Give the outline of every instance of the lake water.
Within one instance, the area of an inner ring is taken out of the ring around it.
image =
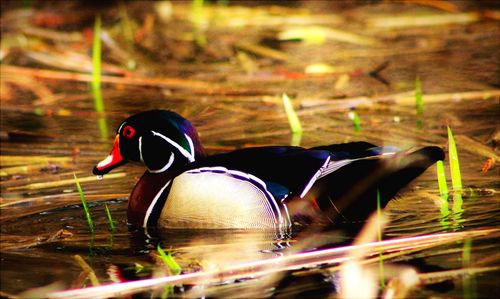
[[[447,125],[452,129],[456,139],[464,187],[462,196],[452,196],[444,201],[440,198],[435,166],[428,170],[385,208],[390,220],[382,235],[382,239],[498,228],[500,221],[499,172],[498,161],[483,173],[485,162],[498,156],[500,93],[498,19],[487,18],[488,7],[457,6],[464,13],[480,10],[480,19],[432,26],[385,27],[377,24],[380,19],[395,17],[394,12],[447,15],[439,9],[420,6],[383,3],[345,7],[324,4],[324,12],[309,4],[314,22],[302,15],[303,8],[253,7],[254,17],[265,16],[268,24],[246,25],[247,32],[228,25],[244,12],[236,11],[228,21],[205,30],[210,44],[193,59],[179,58],[182,49],[194,51],[171,29],[159,30],[160,24],[173,24],[173,19],[162,20],[159,10],[150,3],[134,13],[137,3],[127,3],[129,14],[140,26],[149,13],[155,17],[155,30],[143,40],[149,46],[127,52],[139,65],[137,71],[142,77],[177,78],[184,82],[117,83],[103,82],[104,112],[96,112],[90,83],[69,79],[50,79],[42,75],[4,67],[9,65],[66,71],[67,67],[33,59],[33,53],[48,53],[57,57],[71,51],[88,56],[90,45],[82,41],[38,40],[32,34],[22,33],[36,46],[12,44],[2,61],[1,138],[1,262],[0,273],[2,297],[58,282],[54,290],[90,286],[74,256],[79,254],[92,267],[101,283],[112,282],[107,273],[111,264],[134,269],[139,264],[147,270],[154,269],[156,245],[174,251],[174,256],[185,272],[214,269],[249,261],[287,256],[296,252],[327,248],[351,241],[355,237],[332,231],[317,233],[314,243],[297,230],[278,240],[274,234],[259,234],[242,231],[162,231],[152,238],[126,224],[127,196],[144,170],[140,165],[125,165],[99,181],[91,172],[93,166],[108,154],[117,127],[123,119],[134,113],[154,108],[171,109],[193,121],[209,153],[216,153],[249,146],[298,143],[292,137],[281,100],[281,93],[287,93],[295,104],[304,129],[300,144],[305,147],[360,140],[403,148],[431,145],[447,148]],[[278,296],[335,295],[337,272],[314,268],[299,275],[292,273],[278,284],[251,277],[200,286],[176,287],[168,296],[260,297],[274,294]],[[494,267],[474,274],[447,273],[442,284],[412,289],[410,297],[496,297],[499,291],[499,235],[497,230],[491,236],[472,238],[468,267]],[[406,253],[385,262],[388,266],[407,264],[422,272],[434,272],[464,269],[464,242],[464,240]],[[374,45],[339,40],[338,35],[318,44],[294,41],[276,41],[270,32],[288,29],[284,21],[291,14],[308,24],[341,30],[378,40]],[[90,235],[72,173],[80,179],[95,226],[95,233]],[[286,59],[260,53],[237,44],[235,39],[271,48],[286,54]],[[417,76],[422,81],[424,106],[423,113],[416,113],[414,90]],[[334,66],[334,71],[326,74],[307,74],[303,69],[319,62]],[[106,44],[104,60],[123,69],[115,51]],[[21,30],[14,25],[2,28],[2,39],[19,38]],[[158,34],[174,45],[162,56],[162,42],[154,41]],[[104,26],[115,39],[121,40],[113,29],[116,24],[104,18]],[[354,108],[361,120],[361,129],[356,131],[350,116]],[[110,232],[104,205],[109,208],[117,229]],[[189,9],[176,3],[174,19],[187,14]],[[70,28],[79,34],[93,22],[83,22]],[[379,78],[372,71],[387,62]],[[36,10],[23,18],[33,18],[42,13]],[[444,165],[451,189],[447,158]],[[1,17],[7,20],[14,10],[10,10]],[[245,61],[253,65],[250,73]],[[180,31],[191,32],[178,24]],[[111,7],[103,10],[112,15]]]

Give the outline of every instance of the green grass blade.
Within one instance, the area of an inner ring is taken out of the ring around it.
[[[437,160],[436,166],[437,172],[437,176],[439,188],[440,195],[443,196],[441,197],[446,196],[447,198],[448,193],[448,189],[447,185],[446,176],[444,168],[444,164],[442,160],[438,161]]]
[[[203,17],[202,13],[204,2],[204,0],[192,0],[192,9],[193,19],[195,24],[200,25],[203,21]]]
[[[358,133],[361,129],[361,120],[357,112],[353,110],[349,112],[349,118],[352,119],[354,127],[355,132]]]
[[[302,126],[299,119],[297,114],[294,109],[290,99],[285,93],[282,96],[284,106],[288,119],[292,133],[302,133],[303,131]]]
[[[437,177],[439,188],[440,196],[441,200],[440,201],[440,212],[441,216],[440,221],[441,225],[446,229],[449,228],[449,213],[450,215],[448,200],[448,190],[445,171],[444,168],[444,164],[442,160],[436,162]]]
[[[290,141],[290,145],[293,146],[300,146],[300,144],[302,136],[302,132],[297,132],[299,133],[292,133],[291,139]]]
[[[454,192],[453,195],[453,207],[452,205],[453,216],[455,219],[455,223],[459,224],[463,222],[462,216],[463,210],[464,212],[463,205],[463,199],[462,194],[459,190],[459,192]]]
[[[113,231],[114,232],[116,227],[115,226],[114,222],[111,215],[110,211],[107,205],[108,204],[105,204],[105,208],[109,224],[111,231]]]
[[[441,214],[440,223],[441,225],[444,229],[448,229],[450,226],[450,213],[448,201],[447,196],[445,197],[441,197],[440,216]]]
[[[462,189],[462,185],[461,174],[458,155],[455,141],[451,130],[450,127],[447,128],[448,132],[448,144],[449,156],[450,166],[452,181],[453,190],[456,191],[461,191]]]
[[[177,263],[172,256],[170,252],[169,253],[165,253],[163,249],[161,248],[159,244],[158,243],[157,249],[158,253],[159,253],[162,260],[165,264],[172,272],[175,275],[179,274],[181,272],[181,268]]]
[[[75,173],[73,173],[74,177],[74,180],[83,206],[87,220],[90,232],[91,232],[92,235],[94,231],[94,228],[93,223],[91,218],[86,200],[82,189]]]
[[[377,190],[377,210],[378,226],[377,230],[378,240],[380,243],[382,240],[382,233],[381,224],[382,220],[380,198],[380,192],[381,191]],[[383,258],[382,251],[380,251],[379,254],[379,269],[380,285],[382,289],[385,289],[385,281],[384,276],[385,278],[384,271]]]
[[[198,46],[203,47],[205,46],[207,42],[206,37],[204,33],[203,26],[204,21],[203,10],[204,0],[192,0],[192,15],[194,27],[194,37],[195,41]]]
[[[101,63],[102,59],[101,34],[101,21],[100,16],[96,16],[94,27],[93,37],[92,52],[92,80],[91,84],[95,107],[95,111],[101,115],[104,111],[104,103],[102,94],[101,83]],[[101,137],[101,139],[106,140],[108,136],[107,120],[102,116],[98,118],[98,125]]]
[[[101,21],[100,16],[97,16],[95,20],[93,36],[92,53],[92,63],[93,67],[92,74],[92,84],[97,87],[100,87],[101,83],[101,57],[102,53],[101,44]],[[98,106],[99,103],[96,102],[96,112],[100,112],[104,111],[104,106]]]

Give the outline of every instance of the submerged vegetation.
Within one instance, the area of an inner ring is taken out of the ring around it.
[[[139,295],[161,297],[384,297],[452,297],[475,298],[496,296],[499,289],[500,258],[498,254],[499,220],[499,77],[500,20],[498,6],[472,1],[376,1],[353,3],[342,1],[243,2],[194,0],[190,2],[164,1],[124,1],[100,3],[93,1],[2,1],[1,30],[0,222],[1,297],[94,298]],[[142,172],[132,166],[98,179],[91,175],[92,167],[107,150],[114,133],[108,130],[130,114],[154,108],[172,109],[193,120],[208,151],[213,153],[251,146],[289,144],[307,147],[360,140],[407,149],[431,144],[449,148],[446,160],[436,163],[437,178],[431,169],[381,211],[377,193],[377,210],[367,223],[332,227],[296,227],[291,234],[280,235],[249,231],[171,231],[147,232],[127,225],[127,197]],[[445,173],[450,173],[451,188]]]

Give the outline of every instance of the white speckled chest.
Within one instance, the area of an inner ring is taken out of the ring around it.
[[[285,204],[279,201],[268,191],[264,182],[253,176],[242,172],[229,170],[221,167],[207,167],[184,172],[165,185],[170,188],[166,201],[162,209],[158,226],[166,228],[226,229],[268,229],[283,228],[289,225],[290,221]],[[163,189],[156,195],[159,197]]]

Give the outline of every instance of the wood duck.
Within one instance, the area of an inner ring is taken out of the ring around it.
[[[147,169],[134,188],[129,198],[128,217],[130,223],[145,227],[213,229],[274,229],[289,228],[293,223],[314,221],[321,219],[334,222],[364,221],[377,207],[377,193],[383,207],[403,187],[437,161],[444,159],[444,152],[438,147],[432,146],[404,151],[399,151],[392,147],[378,147],[366,142],[355,142],[306,148],[291,146],[269,146],[239,149],[231,152],[207,156],[204,151],[194,127],[188,120],[171,111],[153,110],[133,115],[122,122],[118,129],[111,154],[94,167],[93,174],[103,175],[128,161],[142,162]]]

